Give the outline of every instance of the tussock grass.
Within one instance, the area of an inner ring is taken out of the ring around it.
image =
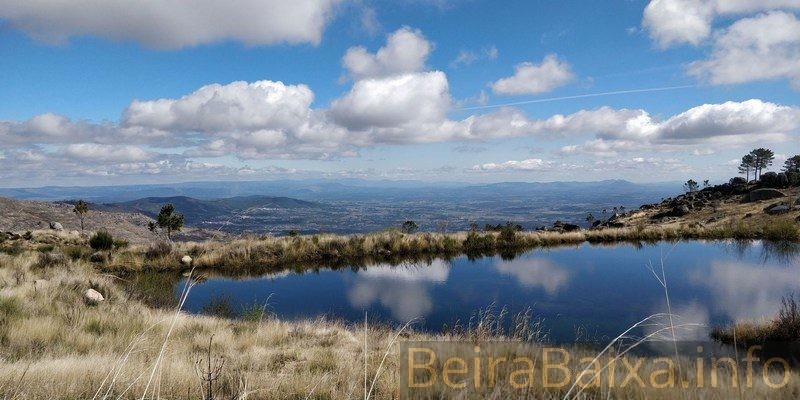
[[[297,269],[323,266],[338,267],[367,265],[373,263],[397,263],[403,261],[429,261],[435,258],[448,258],[463,254],[472,257],[492,255],[511,256],[534,248],[581,244],[585,242],[596,244],[627,242],[636,243],[650,243],[688,239],[757,239],[800,241],[799,225],[791,219],[778,219],[762,226],[742,222],[707,228],[698,225],[681,227],[651,227],[611,228],[570,232],[537,231],[531,232],[489,232],[427,233],[405,234],[395,230],[363,235],[335,235],[325,234],[289,237],[248,237],[221,242],[217,241],[177,243],[168,250],[153,250],[162,245],[136,246],[116,253],[113,262],[101,267],[110,271],[184,271],[188,267],[179,262],[183,255],[193,256],[195,268],[245,274],[269,272],[291,266]]]
[[[759,322],[749,321],[741,322],[733,326],[721,328],[715,328],[712,332],[712,337],[724,343],[733,343],[735,339],[746,345],[757,344],[761,344],[769,342],[796,342],[800,341],[800,304],[794,295],[784,296],[781,303],[781,307],[777,315],[771,320]]]

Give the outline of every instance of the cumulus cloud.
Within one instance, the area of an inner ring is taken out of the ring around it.
[[[616,156],[620,153],[649,150],[672,150],[701,143],[712,144],[727,147],[757,142],[777,142],[786,141],[800,129],[800,108],[780,105],[756,99],[741,102],[727,102],[719,104],[706,104],[695,107],[662,121],[657,120],[643,110],[606,110],[616,117],[608,117],[598,127],[604,127],[596,130],[597,138],[578,145],[563,146],[558,152],[563,155],[585,154],[610,157]]]
[[[74,144],[66,146],[64,150],[65,155],[75,159],[92,162],[102,161],[123,163],[148,161],[157,158],[157,154],[153,152],[149,152],[139,147],[127,145],[120,146],[91,143],[84,143],[80,144]]]
[[[743,14],[782,9],[800,9],[800,3],[796,0],[651,0],[645,8],[642,22],[642,26],[647,29],[651,37],[660,47],[665,48],[673,45],[684,44],[698,45],[711,36],[713,20],[719,16]]]
[[[351,91],[333,102],[330,110],[334,121],[352,131],[370,131],[373,135],[366,141],[412,142],[426,140],[426,135],[433,135],[427,139],[435,140],[435,132],[416,131],[427,124],[439,125],[446,119],[446,114],[452,105],[447,78],[443,72],[435,71],[424,73],[407,74],[388,78],[362,80],[355,83]]]
[[[62,43],[75,36],[94,36],[113,40],[134,41],[151,48],[172,49],[231,40],[250,45],[268,45],[278,43],[319,43],[324,29],[332,17],[334,7],[340,0],[233,0],[225,2],[181,0],[161,1],[85,0],[65,2],[56,0],[34,0],[26,1],[0,0],[0,19],[5,19],[14,27],[40,40],[53,43]]]
[[[800,89],[800,22],[794,14],[776,11],[737,21],[714,37],[711,54],[708,59],[692,63],[689,68],[689,74],[703,78],[714,84],[733,84],[754,81],[781,79],[789,79],[795,88]]]
[[[385,46],[368,57],[367,67],[349,70],[355,79],[350,89],[327,107],[314,107],[314,93],[308,86],[267,80],[206,85],[179,98],[135,100],[123,111],[119,122],[75,120],[48,112],[23,121],[0,121],[0,164],[7,166],[27,165],[26,170],[46,174],[174,174],[186,176],[204,171],[212,173],[248,174],[249,168],[238,169],[197,162],[194,158],[236,157],[240,159],[337,159],[356,156],[362,148],[385,145],[450,142],[465,144],[508,138],[569,139],[594,135],[588,142],[563,146],[558,153],[564,156],[589,155],[612,158],[624,153],[679,149],[689,151],[707,147],[727,147],[760,142],[784,142],[796,137],[800,124],[800,108],[757,100],[700,105],[662,120],[641,109],[618,109],[603,107],[536,119],[510,107],[453,120],[449,115],[455,105],[445,72],[424,70],[424,61],[430,47],[419,32],[406,27],[390,35]],[[576,167],[569,164],[536,158],[474,165],[471,171],[542,171]],[[553,56],[542,63],[561,63]],[[415,62],[408,62],[410,54],[417,54]],[[406,52],[408,48],[425,49],[419,52]],[[407,48],[406,42],[418,43]]]
[[[537,64],[526,62],[519,64],[515,67],[515,74],[510,77],[500,79],[492,84],[491,87],[494,93],[506,95],[535,94],[545,93],[551,91],[572,81],[575,77],[568,63],[559,59],[555,54],[550,54],[545,57],[541,63]]]
[[[386,45],[380,48],[375,54],[369,53],[366,48],[359,46],[348,49],[341,62],[353,79],[358,80],[368,78],[377,78],[420,71],[424,68],[425,62],[431,50],[432,46],[419,30],[415,30],[408,27],[404,27],[394,32],[388,37]]]

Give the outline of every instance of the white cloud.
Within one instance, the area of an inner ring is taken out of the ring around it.
[[[385,46],[380,48],[375,54],[371,54],[363,46],[349,48],[342,60],[343,65],[348,71],[351,77],[356,80],[368,78],[376,78],[421,71],[431,50],[432,46],[419,30],[414,30],[408,27],[403,27],[390,35]]]
[[[675,44],[686,43],[698,45],[710,35],[711,29],[710,23],[714,13],[714,8],[712,3],[708,1],[688,0],[653,0],[645,7],[642,26],[649,31],[651,37],[663,48]]]
[[[216,84],[208,85],[178,99],[161,99],[149,101],[134,100],[123,113],[123,125],[145,127],[164,130],[213,132],[220,131],[280,130],[288,126],[297,126],[309,118],[309,107],[314,98],[313,92],[306,85],[286,85],[282,82],[258,81],[251,83],[239,81],[224,85]]]
[[[331,104],[331,113],[334,121],[352,131],[368,131],[372,137],[363,139],[368,142],[379,142],[385,140],[392,142],[405,142],[424,141],[428,139],[435,140],[436,132],[431,132],[429,128],[436,127],[446,120],[446,114],[452,104],[447,79],[443,72],[436,71],[423,73],[408,74],[387,78],[362,80],[355,83],[351,91]],[[432,124],[425,132],[419,129]]]
[[[800,9],[800,3],[796,0],[651,0],[644,10],[642,26],[649,31],[651,38],[662,48],[685,43],[697,46],[712,35],[712,23],[717,16],[738,15],[773,10],[786,9]]]
[[[607,111],[611,115],[628,111],[627,117],[617,118],[607,118],[596,127],[597,138],[578,145],[563,146],[558,152],[563,155],[586,154],[598,156],[613,157],[620,153],[650,150],[676,150],[701,143],[722,147],[728,147],[757,142],[765,143],[786,141],[800,129],[800,108],[779,105],[754,99],[741,102],[728,102],[720,104],[706,104],[695,107],[660,122],[642,110],[634,110]]]
[[[551,91],[572,81],[575,77],[571,70],[570,65],[553,54],[546,56],[540,64],[534,64],[530,62],[526,62],[519,64],[515,67],[515,74],[510,77],[500,79],[492,84],[491,87],[494,93],[508,95],[533,94],[538,94]]]
[[[332,17],[334,7],[340,0],[232,0],[224,2],[181,0],[158,1],[92,0],[78,0],[66,2],[57,0],[0,0],[0,18],[9,21],[12,26],[25,32],[37,39],[53,43],[63,43],[71,37],[90,35],[113,40],[134,41],[151,48],[172,49],[231,40],[250,45],[268,45],[278,43],[320,43],[324,28]]]
[[[690,65],[689,73],[705,79],[714,84],[734,84],[755,81],[782,79],[789,79],[800,91],[800,20],[790,13],[776,11],[737,21],[714,37],[711,55],[707,60],[697,61]]]
[[[74,159],[93,162],[101,161],[126,163],[129,162],[139,162],[151,160],[157,157],[156,153],[146,151],[139,147],[127,145],[120,146],[91,143],[76,144],[68,145],[64,150],[65,155]]]
[[[569,284],[572,274],[569,270],[558,264],[548,259],[540,258],[518,258],[510,261],[498,260],[494,263],[494,268],[500,273],[514,277],[520,285],[529,288],[538,288],[543,290],[550,296],[554,296],[562,289]]]

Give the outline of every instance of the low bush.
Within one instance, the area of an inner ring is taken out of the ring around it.
[[[34,268],[53,268],[57,267],[66,268],[68,265],[69,260],[65,255],[61,253],[51,252],[44,252],[39,254],[37,260],[34,264]]]
[[[97,232],[90,238],[89,243],[91,248],[97,251],[108,251],[112,249],[114,245],[114,240],[112,235],[106,231],[102,230]]]
[[[795,242],[800,240],[800,225],[790,218],[780,218],[764,226],[763,233],[763,238],[768,240],[777,241],[790,241]]]
[[[87,247],[78,245],[73,245],[67,246],[60,247],[61,252],[69,258],[74,261],[88,258],[91,253]]]
[[[151,244],[148,248],[145,254],[146,259],[151,260],[165,257],[172,253],[173,247],[171,243],[166,241],[159,241]]]

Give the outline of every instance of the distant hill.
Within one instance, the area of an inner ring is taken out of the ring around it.
[[[49,229],[50,222],[59,222],[66,231],[80,231],[80,222],[78,218],[72,211],[73,205],[65,203],[55,203],[35,201],[22,201],[0,197],[0,231],[20,232]],[[90,211],[85,220],[85,229],[87,233],[103,229],[108,230],[114,237],[121,238],[133,242],[143,242],[153,237],[146,226],[151,219],[139,213],[123,213],[99,211],[90,206]]]
[[[0,196],[24,199],[53,201],[57,200],[80,199],[97,203],[111,203],[126,202],[149,197],[178,197],[183,196],[204,200],[252,196],[285,197],[309,201],[354,201],[383,199],[397,201],[444,198],[448,199],[491,200],[510,196],[551,197],[558,194],[579,192],[587,194],[598,193],[625,196],[631,195],[666,196],[681,190],[681,183],[674,182],[652,183],[634,183],[622,180],[611,180],[591,182],[508,182],[481,184],[458,182],[431,182],[351,179],[301,179],[297,180],[253,181],[223,181],[189,182],[168,184],[81,187],[0,188]]]
[[[98,206],[104,210],[120,212],[138,212],[153,218],[157,216],[162,206],[166,204],[173,204],[178,212],[184,215],[186,224],[193,225],[217,218],[255,211],[267,211],[271,209],[279,209],[314,208],[321,207],[321,204],[285,197],[277,197],[254,195],[208,200],[203,200],[185,196],[159,197],[149,197],[123,202],[102,204]]]

